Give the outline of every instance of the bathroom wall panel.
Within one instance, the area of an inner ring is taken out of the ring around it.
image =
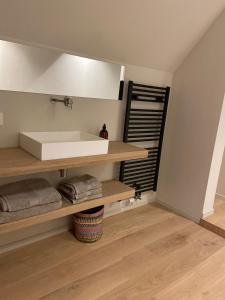
[[[217,188],[217,194],[222,195],[224,198],[225,196],[225,154],[224,152],[222,162],[220,170],[219,178]]]
[[[168,124],[165,131],[164,147],[163,147],[160,173],[159,180],[159,187],[157,197],[163,204],[189,217],[198,222],[203,214],[211,213],[213,210],[214,199],[216,191],[217,177],[219,173],[219,164],[224,148],[224,132],[220,138],[216,134],[225,130],[218,130],[224,100],[225,86],[225,41],[224,37],[225,19],[225,10],[207,33],[199,42],[176,72],[175,71],[173,85],[167,120]],[[215,143],[218,137],[220,141]]]
[[[49,96],[27,93],[0,91],[0,111],[4,112],[4,126],[0,126],[0,147],[12,147],[18,145],[18,132],[23,131],[68,130],[75,130],[77,129],[89,132],[94,134],[98,134],[104,122],[107,124],[110,140],[122,140],[124,118],[125,116],[125,101],[106,101],[94,99],[90,101],[87,99],[75,99],[72,111],[66,110],[61,104],[51,105]],[[131,80],[145,84],[162,85],[172,85],[173,74],[167,72],[141,67],[126,65],[126,81]],[[9,244],[8,246],[12,247],[24,242],[27,242],[26,238],[36,237],[39,238],[51,229],[54,233],[54,228],[58,229],[60,226],[64,228],[67,221],[59,220],[59,223],[56,222],[52,225],[48,223],[38,228],[38,232],[34,227],[32,236],[32,228],[27,231],[22,231],[17,234],[9,235],[2,237],[4,243],[0,244],[0,249],[4,249],[4,245]],[[77,174],[89,173],[97,177],[101,180],[106,180],[119,176],[119,170],[120,164],[108,164],[91,167],[69,170],[68,175],[71,176]],[[42,176],[47,179],[52,183],[56,185],[60,179],[57,171],[43,174],[37,174],[33,177]],[[0,179],[0,184],[17,180],[17,178]],[[149,199],[155,196],[150,193],[146,193],[142,196]]]

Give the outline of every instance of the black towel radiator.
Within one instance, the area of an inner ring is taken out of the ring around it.
[[[136,189],[136,196],[140,196],[142,192],[149,191],[157,191],[157,186],[159,169],[162,145],[169,97],[170,91],[170,87],[160,87],[134,83],[133,81],[129,81],[128,88],[126,112],[124,130],[123,142],[128,143],[135,143],[135,145],[140,145],[140,143],[151,143],[151,145],[145,147],[148,151],[148,158],[122,162],[120,170],[120,181],[121,181]],[[146,109],[146,102],[150,105],[150,109]],[[145,105],[143,109],[138,104]]]

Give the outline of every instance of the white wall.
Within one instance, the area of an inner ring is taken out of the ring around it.
[[[105,58],[124,63],[137,65],[169,71],[174,71],[215,20],[225,7],[225,0],[143,0],[139,1],[123,0],[108,1],[104,0],[50,0],[46,1],[14,0],[0,1],[0,36],[17,39],[73,51],[79,55],[97,58]]]
[[[203,209],[202,218],[206,217],[214,213],[214,204],[217,187],[219,176],[219,174],[222,162],[225,143],[225,138],[224,140],[225,132],[225,96],[222,104],[222,108],[219,120],[219,123],[216,137],[215,144],[213,152],[209,175],[204,204]]]
[[[202,39],[175,73],[173,84],[173,89],[172,100],[170,103],[163,150],[159,181],[159,186],[157,197],[162,203],[197,221],[201,218],[205,201],[208,180],[210,175],[218,176],[219,168],[218,164],[211,166],[212,159],[224,96],[225,90],[225,11],[209,31]],[[204,211],[205,214],[211,212],[213,204],[211,190],[207,203],[211,202]]]
[[[126,101],[95,100],[81,99],[75,100],[72,112],[67,110],[60,103],[55,106],[50,103],[49,96],[36,94],[0,91],[0,111],[4,112],[4,126],[0,127],[0,147],[12,147],[18,145],[18,131],[67,130],[80,129],[97,135],[104,121],[107,124],[110,140],[121,140],[123,132],[123,125]],[[128,65],[126,68],[125,79],[147,84],[160,85],[171,85],[173,74],[152,69]],[[59,229],[69,226],[70,218],[65,218],[56,221],[34,227],[30,229],[17,232],[1,236],[0,243],[0,248],[4,249],[7,245],[11,247],[11,243],[25,239],[29,236],[33,238],[39,234],[46,233],[50,230]],[[77,174],[87,172],[96,176],[101,180],[106,180],[118,175],[119,164],[108,164],[108,165],[70,170],[68,175]],[[55,185],[60,179],[57,172],[51,172],[44,174],[39,174],[34,176],[44,176]],[[0,184],[19,179],[17,178],[0,179]]]
[[[217,194],[225,197],[225,154],[224,152],[221,166],[220,171],[218,182],[217,189]]]

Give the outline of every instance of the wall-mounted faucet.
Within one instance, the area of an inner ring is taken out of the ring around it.
[[[65,106],[67,108],[71,110],[72,110],[73,103],[73,99],[71,97],[67,96],[65,96],[64,99],[58,99],[53,97],[50,99],[51,103],[57,103],[55,102],[63,103]]]

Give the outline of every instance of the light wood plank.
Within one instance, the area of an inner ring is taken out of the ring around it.
[[[219,235],[224,238],[225,238],[225,200],[218,197],[215,199],[214,208],[214,214],[213,214],[210,216],[203,219],[201,219],[200,224],[207,229]]]
[[[34,268],[36,273],[42,272],[53,267],[63,263],[72,257],[75,259],[79,259],[92,251],[112,243],[118,240],[122,241],[128,237],[131,236],[137,239],[136,236],[141,240],[145,232],[150,235],[152,240],[156,234],[166,234],[173,231],[178,226],[185,226],[190,223],[187,220],[178,218],[174,218],[174,215],[160,208],[157,208],[153,205],[146,205],[146,206],[125,212],[122,219],[120,214],[104,219],[104,232],[103,236],[99,242],[88,245],[78,242],[70,232],[66,233],[43,240],[22,248],[2,254],[0,257],[0,282],[6,286],[12,282],[18,281],[22,278],[29,277],[31,273],[32,275]],[[30,260],[31,253],[35,260]],[[165,228],[165,229],[162,233],[158,232]],[[154,231],[154,235],[152,237],[152,231]],[[147,239],[144,240],[148,243]]]
[[[0,149],[0,177],[9,177],[21,175],[52,171],[56,170],[65,169],[75,168],[79,167],[105,163],[144,158],[148,157],[148,150],[120,142],[114,141],[110,141],[108,154],[82,157],[63,159],[54,160],[42,161],[36,158],[30,154],[19,148],[14,148]]]
[[[176,299],[185,299],[185,292],[193,284],[198,281],[193,287],[193,300],[205,299],[198,296],[208,296],[207,300],[224,300],[216,289],[216,285],[223,291],[223,275],[225,256],[225,240],[200,226],[155,205],[147,205],[147,206],[105,219],[104,230],[105,234],[100,242],[93,244],[83,244],[73,240],[69,234],[63,234],[5,254],[0,256],[0,283],[1,297],[5,300],[13,299],[22,300],[46,299],[75,300],[96,300],[149,299],[153,300]],[[213,296],[204,281],[204,275],[210,288],[215,291]],[[206,270],[210,273],[211,278],[207,277]],[[174,294],[177,298],[169,297]],[[184,296],[180,298],[176,295]]]
[[[179,278],[177,281],[175,281],[166,288],[162,290],[154,296],[154,300],[166,300],[170,299],[177,300],[196,300],[200,299],[217,300],[224,300],[225,292],[225,253],[224,249],[217,251],[217,252],[188,273],[187,276]]]
[[[135,193],[134,189],[118,181],[112,180],[114,181],[109,181],[103,182],[103,196],[104,197],[82,202],[74,205],[67,204],[69,203],[64,203],[63,207],[59,209],[43,214],[20,220],[8,223],[2,224],[0,226],[0,234],[3,234],[17,230],[28,227],[38,224],[49,221],[79,212],[84,210],[102,205],[107,204],[121,200],[130,199],[128,198],[134,197]]]
[[[185,273],[212,254],[221,247],[221,243],[218,237],[215,238],[215,244],[202,249],[198,240],[201,234],[200,239],[202,243],[206,241],[209,235],[203,230],[198,231],[194,224],[188,228],[183,228],[183,234],[175,232],[166,237],[159,239],[145,247],[126,256],[120,261],[114,264],[109,267],[105,267],[98,271],[76,280],[71,284],[64,286],[40,299],[57,300],[62,299],[63,295],[67,297],[67,300],[77,299],[81,300],[84,299],[88,300],[102,297],[101,300],[138,299],[138,300],[147,299],[155,294],[158,289],[162,288]]]
[[[123,260],[137,252],[141,254],[149,251],[145,250],[145,246],[155,242],[173,232],[186,226],[190,226],[184,221],[172,220],[170,219],[162,224],[146,228],[146,229],[136,234],[126,237],[126,241],[124,244],[124,239],[119,239],[112,243],[80,256],[78,260],[75,253],[64,262],[55,266],[54,268],[41,270],[41,272],[26,278],[24,281],[22,276],[16,283],[8,284],[7,288],[1,290],[1,295],[7,297],[8,291],[17,291],[17,300],[23,299],[23,295],[24,285],[30,285],[30,290],[26,292],[29,299],[34,299],[42,297],[50,291],[54,291],[58,287],[62,288],[74,281],[79,281],[91,275],[95,276],[96,272],[99,272],[103,269],[112,267],[116,264],[118,268]],[[32,286],[32,282],[37,282],[36,286]],[[48,285],[44,285],[47,279]],[[21,298],[19,291],[22,291]],[[57,276],[60,274],[64,276]],[[142,238],[146,236],[148,238]],[[39,286],[38,290],[37,285]]]

